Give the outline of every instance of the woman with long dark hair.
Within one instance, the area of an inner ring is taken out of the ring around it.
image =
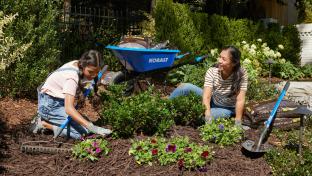
[[[174,98],[181,95],[186,95],[193,92],[199,95],[203,96],[203,103],[205,107],[205,119],[207,122],[211,122],[211,120],[219,118],[227,118],[235,116],[235,123],[240,126],[242,118],[248,79],[247,72],[241,67],[240,62],[240,57],[241,53],[236,47],[232,46],[225,46],[222,50],[218,59],[218,63],[214,66],[208,69],[205,76],[204,90],[196,86],[189,83],[183,84],[173,91],[169,98]]]
[[[66,120],[68,116],[73,117],[68,127],[65,128],[60,135],[63,136],[69,136],[72,138],[79,139],[83,134],[93,133],[101,135],[106,135],[111,133],[111,130],[96,126],[91,122],[83,117],[75,108],[75,101],[84,86],[82,82],[84,81],[91,81],[97,77],[98,73],[104,64],[101,53],[95,50],[90,50],[84,53],[83,53],[79,60],[75,60],[67,63],[49,75],[45,82],[40,86],[38,88],[38,114],[32,122],[31,129],[30,129],[33,133],[37,133],[43,129],[50,129],[56,134],[59,128]]]

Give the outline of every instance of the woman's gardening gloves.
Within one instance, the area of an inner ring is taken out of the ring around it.
[[[95,134],[101,135],[104,136],[111,134],[112,132],[111,130],[107,129],[97,126],[90,122],[88,126],[86,128],[91,132]]]

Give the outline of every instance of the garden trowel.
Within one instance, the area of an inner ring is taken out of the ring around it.
[[[290,83],[288,80],[284,87],[279,96],[277,101],[274,106],[273,110],[271,112],[269,117],[265,122],[265,126],[263,130],[257,143],[254,141],[250,140],[246,140],[246,141],[242,143],[242,147],[248,151],[252,152],[261,153],[265,152],[267,148],[263,143],[264,143],[264,139],[269,136],[270,132],[269,130],[270,126],[274,123],[274,120],[276,117],[277,110],[288,89],[290,84]]]

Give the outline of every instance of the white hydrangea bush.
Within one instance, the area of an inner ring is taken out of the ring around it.
[[[240,49],[241,53],[241,59],[244,67],[248,69],[249,75],[256,76],[261,76],[259,75],[265,76],[268,72],[269,65],[268,62],[269,59],[273,61],[275,63],[284,63],[285,61],[280,52],[280,51],[284,49],[284,46],[280,44],[278,46],[276,49],[272,49],[266,45],[268,44],[264,42],[263,43],[262,39],[257,39],[256,42],[252,43],[247,43],[246,41],[242,41],[242,42],[237,44]]]
[[[13,22],[13,21],[17,16],[19,14],[9,15],[5,15],[1,10],[0,12],[0,71],[5,70],[8,66],[17,61],[18,61],[23,58],[25,53],[27,50],[31,45],[31,43],[24,44],[20,44],[15,41],[13,37],[6,36],[4,32],[5,27],[9,24]]]

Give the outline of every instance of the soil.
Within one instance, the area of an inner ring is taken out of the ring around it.
[[[197,170],[187,171],[180,172],[177,165],[161,166],[156,163],[152,166],[138,166],[131,155],[129,157],[128,150],[131,144],[130,139],[117,139],[107,138],[110,144],[111,152],[108,157],[100,158],[98,162],[83,161],[72,158],[70,154],[27,154],[20,151],[21,143],[26,141],[51,140],[52,134],[44,134],[36,135],[28,133],[29,124],[36,111],[36,101],[27,100],[23,99],[19,100],[5,98],[0,100],[0,174],[7,175],[100,175],[219,175],[272,175],[271,170],[269,166],[265,161],[263,157],[257,158],[251,158],[243,155],[239,144],[231,147],[220,148],[214,145],[214,160],[206,165],[207,172],[201,172]],[[189,127],[181,126],[174,126],[168,135],[179,136],[188,136],[192,141],[202,143],[198,130]],[[93,119],[97,119],[98,115],[88,102],[83,110],[83,112]],[[69,143],[74,143],[73,139],[66,142]]]

